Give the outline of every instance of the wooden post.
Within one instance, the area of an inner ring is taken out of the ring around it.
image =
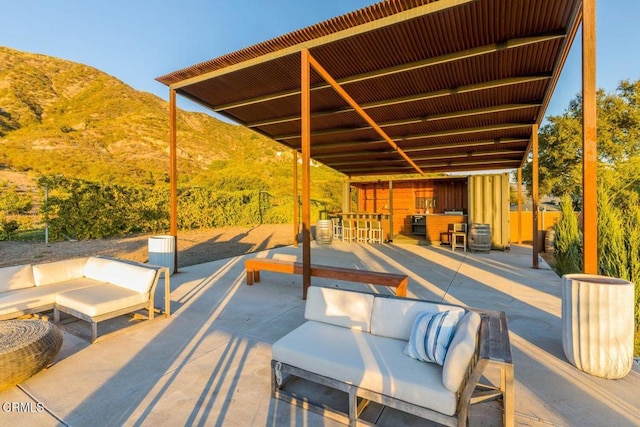
[[[517,168],[517,207],[518,229],[518,244],[522,244],[522,168]]]
[[[351,186],[349,178],[345,178],[343,181],[343,187],[342,208],[342,212],[345,213],[350,213],[351,211],[351,195],[350,188]]]
[[[587,274],[598,274],[597,245],[597,167],[596,86],[596,0],[583,0],[582,42],[582,72],[583,94],[582,98],[583,106],[583,271]]]
[[[302,218],[303,228],[302,232],[303,248],[302,252],[303,258],[303,299],[306,299],[308,288],[311,282],[310,231],[310,154],[311,138],[310,107],[310,55],[308,49],[301,50],[301,107],[302,173]]]
[[[299,217],[299,209],[298,180],[298,155],[297,150],[293,150],[293,218],[293,243],[296,248],[300,245],[298,243],[299,225],[298,219]]]
[[[532,195],[533,241],[533,269],[539,269],[539,262],[538,257],[539,253],[538,228],[538,206],[539,202],[538,187],[538,166],[539,168],[538,159],[538,125],[535,123],[532,127],[532,154],[533,158],[532,165]]]
[[[178,248],[177,225],[177,141],[177,120],[176,91],[170,88],[169,101],[169,113],[170,117],[169,124],[169,133],[170,169],[169,173],[170,179],[170,233],[174,238],[174,273],[178,273]]]
[[[393,221],[393,182],[391,179],[389,182],[389,230],[388,239],[389,241],[393,241],[394,234]]]

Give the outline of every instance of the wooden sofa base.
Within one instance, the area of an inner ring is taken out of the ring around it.
[[[359,418],[370,401],[449,426],[467,426],[471,405],[493,400],[503,399],[503,424],[508,427],[512,427],[514,422],[513,364],[511,356],[506,317],[503,312],[481,312],[482,319],[476,350],[468,375],[459,392],[458,406],[455,416],[448,416],[424,407],[352,385],[283,363],[272,359],[271,370],[272,396],[301,408],[315,412],[334,420],[350,425],[372,425]],[[301,378],[347,393],[349,412],[345,413],[284,390],[285,385],[293,377]],[[479,382],[486,368],[493,364],[501,370],[501,383],[499,387],[484,385]]]
[[[106,320],[130,313],[142,309],[147,309],[149,312],[147,319],[151,320],[154,318],[155,308],[147,302],[97,316],[89,316],[83,313],[73,309],[59,305],[54,308],[54,323],[60,323],[60,312],[63,312],[79,319],[90,323],[91,327],[91,343],[97,342],[98,335],[97,326],[98,322]]]
[[[127,307],[114,311],[96,316],[91,316],[74,309],[57,304],[54,305],[54,323],[60,323],[60,311],[77,318],[90,323],[91,325],[91,342],[95,343],[98,337],[97,326],[98,322],[114,318],[123,315],[128,314],[141,309],[148,309],[148,314],[147,319],[152,320],[157,310],[154,304],[154,298],[155,290],[161,274],[164,274],[165,286],[165,308],[164,313],[166,318],[170,316],[170,276],[169,269],[165,267],[158,267],[157,272],[150,290],[149,296],[149,300],[146,302]]]

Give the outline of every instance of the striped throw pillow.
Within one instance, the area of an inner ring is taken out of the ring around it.
[[[453,311],[431,312],[423,312],[418,315],[414,323],[409,341],[404,350],[405,354],[412,358],[423,361],[443,365],[447,351],[454,334],[458,322],[464,315],[464,310],[451,310]]]

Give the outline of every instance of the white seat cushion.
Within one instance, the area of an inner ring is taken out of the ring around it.
[[[34,281],[36,286],[41,286],[63,282],[84,277],[83,269],[87,261],[86,257],[82,258],[78,258],[34,265],[33,268]]]
[[[371,314],[375,295],[338,289],[312,286],[308,289],[306,306],[305,311],[305,319],[322,322],[347,328],[369,332],[370,328]]]
[[[449,391],[456,392],[460,387],[467,371],[467,368],[475,351],[478,331],[481,321],[479,314],[475,312],[468,312],[459,322],[446,355],[443,367],[443,383]]]
[[[33,273],[31,265],[23,265],[19,266],[16,266],[0,268],[0,293],[8,292],[9,291],[33,287],[34,285]]]
[[[446,389],[442,383],[442,367],[436,364],[420,362],[405,356],[403,352],[406,341],[376,336],[367,333],[314,321],[308,321],[275,343],[272,348],[273,359],[312,372],[411,403],[432,409],[451,416],[455,413],[457,404],[456,394]]]
[[[56,298],[56,304],[65,307],[75,310],[91,317],[113,312],[147,302],[149,299],[147,294],[142,294],[138,292],[108,283],[104,283],[99,285],[58,294]]]
[[[71,280],[66,282],[22,289],[0,294],[0,316],[8,315],[12,313],[17,313],[42,307],[52,308],[56,300],[56,294],[63,292],[86,287],[93,286],[100,283],[90,279],[82,278]]]
[[[457,310],[464,312],[463,308],[444,304],[440,304],[424,301],[397,298],[376,297],[373,306],[371,322],[371,333],[380,336],[408,341],[415,321],[419,313],[424,312],[435,313],[450,310]]]
[[[90,257],[87,261],[84,270],[84,276],[102,282],[107,282],[140,293],[148,293],[153,283],[156,273],[155,269],[116,260],[94,257]]]

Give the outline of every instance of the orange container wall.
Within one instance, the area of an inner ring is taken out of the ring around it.
[[[411,214],[424,213],[424,209],[420,210],[416,208],[416,197],[435,198],[435,207],[429,209],[429,213],[442,213],[446,210],[467,210],[468,206],[467,199],[467,182],[466,178],[461,178],[409,181],[393,181],[393,230],[395,234],[411,234]],[[358,188],[358,212],[366,212],[386,214],[390,214],[389,184],[387,180],[373,183],[354,183],[353,185]]]

